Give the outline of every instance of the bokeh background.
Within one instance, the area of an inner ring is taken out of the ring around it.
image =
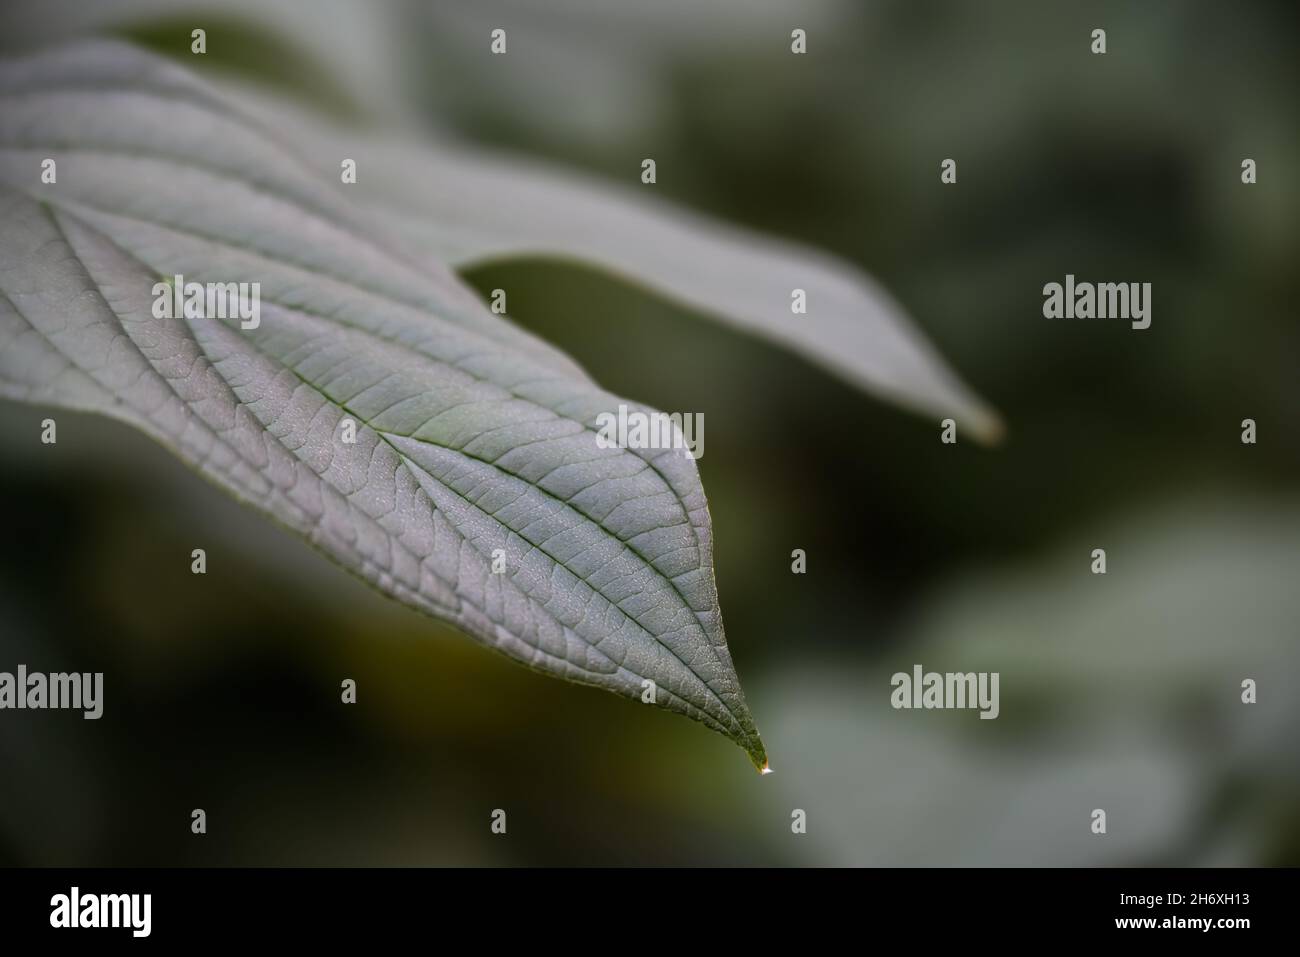
[[[106,717],[94,723],[67,712],[0,713],[0,864],[758,864],[831,865],[1300,864],[1300,366],[1299,7],[1289,2],[686,2],[67,2],[7,3],[0,45],[8,53],[78,34],[122,35],[198,67],[268,85],[340,120],[381,129],[434,130],[630,184],[654,155],[662,198],[833,251],[879,278],[964,377],[1005,415],[1010,435],[998,449],[941,445],[938,426],[864,396],[802,361],[590,269],[541,259],[495,263],[467,274],[478,289],[508,288],[512,316],[566,348],[610,390],[665,409],[704,412],[707,450],[700,466],[714,522],[717,576],[730,646],[777,773],[760,779],[734,745],[683,719],[531,673],[371,591],[285,532],[228,499],[144,437],[102,418],[58,412],[58,445],[36,441],[47,409],[0,404],[0,669],[105,671]],[[889,676],[919,661],[928,669],[1000,671],[1002,716],[891,710]],[[1153,326],[1043,320],[1041,287],[1065,276],[1153,283]],[[510,54],[487,56],[488,31],[507,28]],[[208,29],[209,56],[188,55],[192,27]],[[939,162],[958,159],[959,185],[940,186]],[[788,53],[792,28],[808,30],[809,54]],[[190,809],[207,810],[209,834],[190,835]],[[208,575],[189,574],[193,547],[207,548]],[[358,705],[339,704],[342,678],[358,681]],[[1108,54],[1088,52],[1093,27],[1108,30]],[[1089,573],[1094,547],[1108,549],[1108,575]],[[508,811],[508,835],[489,833],[491,809]],[[1108,834],[1089,833],[1091,809],[1107,809]],[[1259,184],[1240,183],[1242,158],[1258,161]],[[1258,421],[1258,445],[1240,443],[1244,417]],[[791,549],[807,550],[808,574],[791,574]],[[1245,677],[1258,680],[1259,703],[1240,703]],[[791,834],[792,809],[807,811],[807,835]]]

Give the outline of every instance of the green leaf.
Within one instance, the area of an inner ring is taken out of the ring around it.
[[[639,284],[732,327],[787,348],[857,386],[917,412],[956,419],[979,442],[996,443],[1005,431],[999,416],[952,372],[889,294],[860,270],[826,253],[717,222],[652,197],[653,187],[618,188],[540,164],[441,140],[419,140],[345,131],[245,87],[240,101],[270,128],[287,131],[322,174],[337,175],[336,156],[351,156],[361,170],[354,188],[367,202],[366,213],[378,227],[397,235],[426,262],[469,269],[482,263],[528,257],[571,258]],[[792,313],[792,291],[805,291],[807,314]],[[629,170],[629,179],[639,176],[639,165]]]
[[[0,66],[0,394],[111,414],[147,432],[211,480],[301,534],[320,550],[387,594],[459,627],[481,642],[541,671],[641,699],[645,678],[656,684],[655,704],[702,722],[741,745],[760,769],[767,761],[725,644],[712,567],[711,527],[695,463],[684,451],[602,448],[596,441],[597,415],[625,401],[601,390],[564,355],[491,313],[449,270],[421,258],[355,211],[343,185],[315,175],[278,137],[172,65],[114,44],[90,44]],[[253,330],[216,319],[155,317],[153,286],[177,273],[194,282],[260,282],[262,322]],[[41,183],[41,162],[57,161],[57,183]],[[357,422],[356,444],[341,442],[341,421]],[[505,575],[490,571],[495,548],[508,556]]]
[[[565,355],[488,310],[443,262],[557,252],[598,262],[792,347],[887,396],[964,420],[987,436],[997,420],[965,391],[877,290],[837,264],[660,207],[622,199],[563,177],[448,147],[406,147],[355,133],[346,143],[312,120],[200,79],[160,58],[102,41],[0,64],[0,395],[110,414],[146,431],[208,477],[287,526],[375,587],[542,671],[642,699],[645,679],[655,682],[655,703],[701,721],[740,744],[760,768],[767,762],[725,644],[713,575],[710,522],[695,462],[679,450],[602,449],[596,442],[597,417],[624,403],[598,387]],[[178,273],[193,282],[260,282],[262,325],[153,316],[154,285]],[[385,184],[378,196],[338,180],[342,156],[360,160],[360,183]],[[790,288],[809,291],[809,316],[790,315]],[[57,160],[58,182],[41,183],[41,162]],[[340,442],[343,420],[359,426],[356,444]],[[507,554],[507,573],[490,572],[496,549]]]
[[[357,184],[387,208],[387,220],[416,248],[457,267],[530,256],[565,257],[596,265],[747,333],[754,334],[795,352],[853,384],[917,412],[953,418],[983,443],[998,442],[1004,430],[998,415],[953,374],[888,293],[859,270],[829,254],[720,223],[649,197],[652,187],[620,188],[475,148],[369,140],[361,149],[368,167],[385,171]],[[793,290],[805,292],[806,314],[792,313]]]

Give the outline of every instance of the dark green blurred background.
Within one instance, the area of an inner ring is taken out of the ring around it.
[[[540,260],[492,264],[467,275],[478,289],[507,288],[512,316],[567,349],[608,389],[664,409],[704,412],[707,453],[699,463],[714,522],[717,577],[730,647],[777,773],[759,779],[736,747],[691,722],[528,672],[374,593],[286,533],[238,506],[137,433],[101,418],[58,412],[58,445],[36,441],[47,408],[0,405],[6,535],[0,553],[0,669],[105,671],[105,718],[91,723],[69,712],[0,713],[0,864],[1300,864],[1300,322],[1298,318],[1300,9],[1295,3],[777,2],[347,4],[185,3],[17,4],[3,42],[7,53],[73,33],[117,33],[187,60],[190,27],[208,25],[211,70],[234,70],[372,126],[424,126],[633,183],[643,156],[656,156],[661,195],[722,218],[830,249],[881,279],[959,372],[1005,416],[1010,436],[998,449],[941,445],[938,426],[869,399],[795,358],[585,268]],[[932,669],[1001,672],[1001,718],[889,709],[889,675],[919,662]],[[1043,319],[1041,286],[1064,277],[1153,283],[1153,326]],[[507,26],[512,48],[548,51],[515,60],[477,55],[492,26]],[[809,29],[809,55],[789,55],[789,29]],[[939,162],[958,159],[958,185],[940,186]],[[207,548],[209,574],[189,574],[192,548]],[[190,809],[207,810],[209,834],[190,835]],[[358,681],[358,705],[338,703],[342,678]],[[1109,574],[1089,574],[1094,547],[1107,548]],[[492,808],[508,811],[508,835],[488,832]],[[1092,28],[1107,29],[1109,53],[1089,54]],[[1091,835],[1089,812],[1107,809],[1109,833]],[[1259,704],[1239,702],[1244,677],[1259,681]],[[791,549],[807,549],[808,574],[790,574]],[[1258,161],[1259,184],[1240,183],[1242,158]],[[1258,421],[1258,445],[1239,442],[1244,417]],[[808,834],[791,834],[791,809],[807,811]]]

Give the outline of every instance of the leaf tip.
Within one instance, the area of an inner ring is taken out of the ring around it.
[[[981,407],[976,411],[969,413],[964,417],[965,423],[972,431],[975,439],[980,445],[987,447],[996,447],[1001,445],[1007,436],[1007,428],[1001,417],[994,411],[986,407]]]
[[[751,741],[742,745],[754,767],[760,775],[766,775],[771,773],[767,752],[761,740],[755,734]]]

